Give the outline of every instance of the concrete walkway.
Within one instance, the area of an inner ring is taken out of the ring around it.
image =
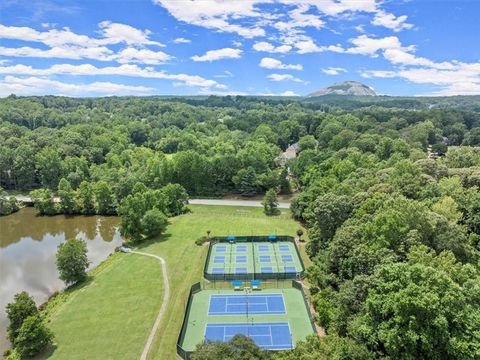
[[[139,255],[147,256],[152,257],[160,261],[162,269],[163,280],[164,286],[164,291],[163,300],[155,321],[141,355],[140,360],[146,360],[149,351],[161,321],[166,309],[170,295],[169,283],[167,270],[166,263],[164,259],[156,255],[151,254],[137,251],[132,251],[131,253]]]

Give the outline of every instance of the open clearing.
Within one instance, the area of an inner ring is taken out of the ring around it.
[[[51,326],[56,336],[57,349],[52,353],[51,358],[60,359],[98,358],[107,359],[139,359],[158,312],[163,296],[163,290],[161,269],[156,259],[128,254],[117,254],[107,267],[93,276],[93,282],[69,294],[65,304],[59,304],[51,315]],[[160,256],[166,261],[170,283],[170,299],[148,355],[149,359],[169,359],[174,357],[176,352],[176,342],[184,315],[184,309],[189,290],[192,284],[201,280],[208,247],[195,245],[194,241],[210,229],[212,237],[230,234],[260,235],[274,233],[294,236],[299,224],[290,218],[289,210],[282,210],[282,215],[271,217],[264,216],[262,208],[245,207],[191,205],[192,213],[182,215],[171,219],[171,223],[165,235],[142,244],[138,247],[139,251]],[[307,260],[304,255],[305,266],[309,266]],[[299,252],[304,253],[303,245]]]

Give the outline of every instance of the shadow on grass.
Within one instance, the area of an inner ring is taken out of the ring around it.
[[[32,358],[29,359],[33,360],[41,360],[50,358],[54,353],[57,348],[56,344],[54,342],[53,344],[49,344],[46,349],[39,354]]]
[[[135,247],[137,250],[141,250],[153,244],[158,243],[164,242],[166,241],[172,236],[171,233],[166,233],[149,239],[148,239],[133,243],[131,245]]]

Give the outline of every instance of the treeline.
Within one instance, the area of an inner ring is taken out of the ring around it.
[[[480,163],[479,148],[465,147],[451,147],[445,157],[427,159],[423,150],[424,141],[430,143],[430,136],[441,131],[427,121],[414,125],[417,129],[400,128],[397,132],[410,134],[405,139],[378,135],[376,144],[368,142],[372,134],[364,134],[332,151],[329,146],[299,156],[292,164],[304,189],[292,205],[293,214],[307,225],[310,240],[307,250],[314,263],[307,271],[319,324],[325,328],[330,337],[342,339],[343,348],[331,354],[352,354],[350,359],[477,359],[480,354],[480,287],[479,257],[480,253]],[[308,358],[304,349],[320,346],[317,340],[310,339],[310,344],[304,344],[290,354],[284,354],[280,359]]]
[[[224,98],[211,97],[201,100],[188,99],[122,98],[76,99],[52,97],[14,98],[0,99],[0,186],[6,189],[26,190],[43,186],[55,191],[61,178],[67,179],[75,190],[82,181],[94,182],[105,181],[114,185],[113,191],[119,199],[128,195],[138,181],[156,187],[172,183],[179,183],[192,195],[207,195],[237,192],[245,194],[263,192],[273,187],[281,187],[285,177],[276,157],[292,143],[303,142],[309,150],[311,136],[317,140],[320,149],[336,151],[348,147],[356,147],[363,151],[369,150],[382,140],[387,155],[394,140],[396,145],[425,151],[430,144],[437,153],[445,153],[447,145],[480,145],[479,113],[450,110],[426,110],[416,111],[394,108],[372,107],[349,111],[331,109],[327,112],[318,111],[299,102],[236,97]],[[245,187],[244,171],[250,168],[254,170],[254,176],[249,175],[249,184]]]

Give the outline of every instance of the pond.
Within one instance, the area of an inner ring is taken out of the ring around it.
[[[6,318],[5,307],[11,301],[16,293],[25,290],[33,296],[38,306],[46,300],[50,295],[64,287],[63,282],[59,279],[55,263],[55,255],[59,244],[70,238],[84,239],[87,243],[88,257],[91,263],[90,267],[94,267],[106,258],[122,242],[117,227],[119,223],[119,217],[87,216],[37,216],[34,208],[25,208],[16,213],[0,218],[0,356],[9,345],[6,336],[6,328],[9,322]]]

